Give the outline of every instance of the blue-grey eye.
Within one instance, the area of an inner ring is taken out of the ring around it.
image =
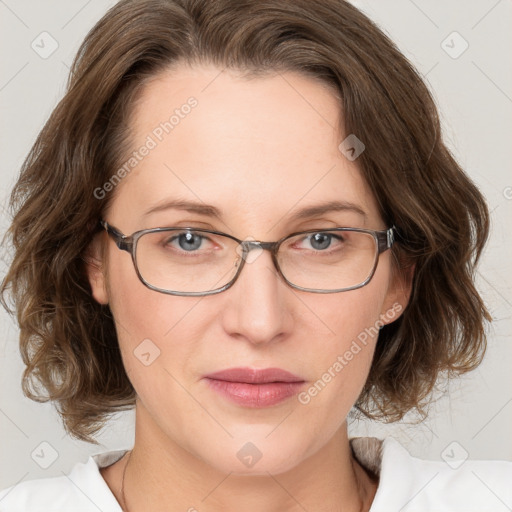
[[[310,242],[312,247],[316,250],[322,250],[328,248],[331,244],[333,235],[324,233],[315,233],[309,237]]]
[[[187,252],[194,251],[200,248],[202,244],[204,237],[198,234],[190,232],[185,232],[175,236],[171,237],[167,242],[168,245],[173,245],[177,248],[174,243],[177,241],[179,248]]]

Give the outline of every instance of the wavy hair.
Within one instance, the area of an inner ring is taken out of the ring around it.
[[[109,309],[93,299],[83,260],[100,218],[113,197],[113,191],[100,200],[93,191],[103,186],[125,160],[130,144],[130,113],[146,81],[177,63],[210,64],[239,71],[245,77],[257,77],[288,71],[299,72],[328,86],[339,96],[341,133],[354,134],[367,146],[356,162],[377,200],[383,221],[396,225],[400,236],[392,251],[402,266],[415,264],[410,302],[399,319],[381,329],[368,379],[355,407],[370,418],[396,422],[412,409],[423,411],[441,372],[452,375],[470,371],[480,363],[486,348],[485,321],[491,319],[474,284],[475,267],[488,237],[489,215],[483,196],[443,144],[436,104],[419,74],[392,42],[369,18],[344,0],[121,0],[89,31],[73,63],[65,95],[46,122],[25,161],[11,197],[12,223],[7,235],[14,249],[14,258],[1,287],[3,306],[15,310],[20,331],[20,351],[26,367],[21,381],[25,395],[37,401],[54,400],[69,435],[91,442],[112,413],[134,406],[135,393],[122,364],[113,318]]]

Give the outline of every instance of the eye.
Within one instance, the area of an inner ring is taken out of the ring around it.
[[[310,235],[309,239],[311,244],[313,248],[317,250],[321,250],[325,249],[329,247],[332,241],[332,236],[324,233],[317,233],[313,235]]]
[[[200,249],[207,249],[208,247],[207,240],[209,239],[207,237],[194,232],[187,231],[170,237],[165,240],[163,245],[172,247],[174,249],[180,249],[187,252],[191,252],[196,251]]]
[[[321,251],[325,250],[329,248],[337,241],[341,242],[344,240],[339,236],[331,233],[319,232],[318,233],[314,233],[307,236],[302,239],[301,242],[308,242],[311,248],[317,251]]]

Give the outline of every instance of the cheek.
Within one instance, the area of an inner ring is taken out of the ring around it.
[[[336,294],[306,298],[304,300],[310,310],[317,311],[321,321],[323,335],[318,337],[316,343],[321,345],[321,351],[317,345],[316,350],[310,352],[315,370],[315,379],[307,389],[298,397],[300,403],[314,409],[316,413],[325,414],[341,419],[340,411],[348,412],[358,397],[366,381],[371,365],[381,323],[383,318],[381,314],[387,291],[388,272],[376,273],[370,283],[364,287],[337,295]]]
[[[147,388],[153,393],[157,384],[162,378],[161,372],[180,373],[195,372],[193,366],[197,358],[198,347],[208,319],[205,315],[200,316],[193,314],[202,297],[185,297],[162,294],[146,287],[139,279],[134,271],[131,258],[113,259],[109,272],[109,304],[116,323],[117,334],[125,368],[129,377],[138,393]]]
[[[335,305],[331,305],[323,310],[331,312],[325,323],[330,331],[330,335],[317,341],[322,344],[322,350],[317,350],[317,360],[316,369],[318,373],[317,377],[326,383],[337,382],[333,387],[343,387],[345,392],[354,391],[363,384],[373,355],[378,330],[372,328],[379,314],[378,305],[358,300],[358,291],[352,291],[351,300],[345,300]]]

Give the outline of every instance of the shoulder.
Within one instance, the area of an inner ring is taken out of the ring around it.
[[[411,456],[405,448],[395,439],[387,437],[384,441],[371,438],[357,438],[350,441],[355,455],[361,463],[379,475],[379,485],[370,512],[383,512],[391,510],[399,510],[403,512],[422,511],[451,512],[490,512],[509,511],[512,506],[512,461],[468,460],[457,460],[453,451],[446,453],[446,461],[441,460],[437,461],[425,460]]]
[[[77,463],[67,475],[25,481],[0,491],[0,512],[67,512],[71,510],[75,512],[96,512],[100,509],[104,512],[121,512],[121,508],[101,475],[99,468],[107,466],[122,457],[126,450],[117,450],[90,456],[86,463]]]

